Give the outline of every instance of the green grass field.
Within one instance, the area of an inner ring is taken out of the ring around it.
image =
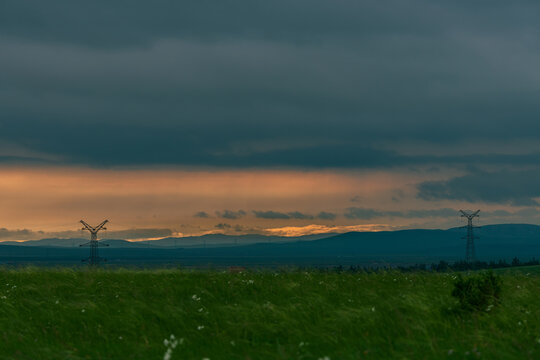
[[[528,276],[532,275],[539,276],[540,276],[540,266],[517,266],[519,267],[515,267],[503,268],[495,269],[494,272],[498,274],[504,274],[508,275],[515,274],[519,275],[520,274],[524,274]]]
[[[164,359],[168,348],[163,342],[173,334],[179,343],[169,354],[171,359],[452,359],[475,358],[496,359],[540,359],[540,276],[538,271],[503,273],[502,303],[488,312],[470,313],[459,310],[456,300],[450,296],[454,274],[410,273],[389,272],[373,274],[360,273],[286,272],[269,271],[234,273],[214,271],[191,272],[176,270],[86,270],[30,268],[0,271],[0,359]]]

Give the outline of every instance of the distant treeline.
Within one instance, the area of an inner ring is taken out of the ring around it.
[[[492,261],[488,262],[482,261],[469,262],[463,261],[458,261],[451,264],[441,260],[438,264],[431,264],[430,269],[431,270],[439,272],[443,272],[451,270],[454,271],[472,270],[504,268],[524,266],[529,266],[540,265],[540,261],[534,258],[528,261],[520,261],[516,256],[509,264],[506,260]],[[407,271],[405,268],[403,271]]]
[[[490,269],[505,268],[540,265],[540,261],[534,258],[527,261],[520,261],[516,256],[510,263],[505,260],[492,261],[488,262],[484,261],[467,262],[462,260],[452,263],[442,260],[438,263],[426,264],[416,264],[408,266],[384,266],[374,267],[356,266],[352,265],[348,267],[341,266],[341,265],[333,267],[333,270],[339,272],[347,271],[354,272],[368,272],[386,270],[398,270],[402,272],[427,271],[440,272],[456,271],[475,270]]]

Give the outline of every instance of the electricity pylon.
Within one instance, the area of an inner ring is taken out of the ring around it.
[[[474,226],[473,225],[473,220],[475,217],[479,217],[478,212],[479,214],[480,210],[473,212],[467,212],[460,209],[461,217],[466,217],[468,221],[467,228],[467,236],[462,238],[467,240],[466,247],[466,262],[471,263],[475,261],[476,259],[474,241],[475,237],[473,231]]]
[[[109,220],[105,220],[97,226],[93,227],[88,224],[84,221],[80,220],[84,227],[80,230],[87,230],[91,233],[91,238],[90,242],[79,245],[82,246],[90,246],[90,257],[82,261],[88,261],[89,265],[92,266],[98,265],[100,261],[107,261],[99,257],[98,252],[98,246],[109,246],[109,244],[98,243],[97,237],[97,233],[101,230],[106,230],[105,225]]]

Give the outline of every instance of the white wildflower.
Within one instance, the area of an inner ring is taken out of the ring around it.
[[[192,300],[196,301],[200,301],[201,298],[195,294],[191,296]]]
[[[197,330],[201,330],[204,329],[204,325],[199,325],[198,327],[197,325]]]
[[[82,313],[86,313],[84,312],[87,310],[83,309],[81,311]]]
[[[373,312],[375,312],[375,307],[372,307],[371,310]]]
[[[167,349],[163,357],[163,360],[170,360],[172,355],[173,349],[178,345],[178,341],[172,333],[169,338],[170,339],[164,339],[163,343],[167,348]],[[179,340],[181,345],[183,342],[183,338]]]
[[[167,348],[167,349],[164,355],[163,360],[170,360],[171,358],[172,353],[172,349],[171,348]]]

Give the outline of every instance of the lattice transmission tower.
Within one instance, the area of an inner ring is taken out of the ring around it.
[[[104,259],[99,257],[98,252],[98,246],[109,246],[109,244],[98,243],[97,234],[100,230],[106,230],[105,225],[109,220],[105,220],[97,226],[93,227],[88,224],[84,221],[80,220],[84,227],[83,226],[82,230],[87,230],[91,233],[91,238],[90,242],[79,245],[82,246],[90,246],[90,256],[82,261],[88,261],[89,265],[92,266],[98,265],[100,261],[107,261]]]
[[[473,220],[475,217],[479,217],[478,212],[479,214],[480,210],[473,212],[468,212],[460,209],[461,217],[466,217],[468,221],[467,228],[467,236],[462,238],[467,240],[466,247],[466,261],[469,263],[473,263],[476,259],[474,240],[476,238],[473,231],[474,227],[473,224]]]

